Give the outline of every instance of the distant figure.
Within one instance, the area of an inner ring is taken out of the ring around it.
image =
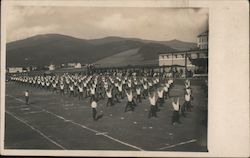
[[[169,85],[170,84],[166,83],[164,85],[164,97],[165,99],[169,98]]]
[[[172,99],[172,105],[174,109],[172,119],[172,125],[175,125],[176,121],[178,123],[180,123],[179,118],[179,108],[180,110],[179,98],[176,99],[175,97],[173,101]]]
[[[64,95],[64,84],[62,83],[60,83],[60,94],[63,95]]]
[[[29,103],[29,91],[27,90],[25,90],[25,100],[27,106]]]
[[[97,116],[96,118],[97,112],[97,102],[95,98],[96,97],[92,97],[90,102],[91,104],[92,112],[93,120],[96,121],[97,121]]]
[[[119,83],[118,86],[119,95],[122,100],[124,98],[123,91],[123,84],[121,83]]]
[[[186,116],[185,112],[188,110],[189,111],[191,111],[191,102],[190,101],[191,97],[189,93],[188,95],[187,91],[184,96],[185,101],[182,106],[181,109],[181,113],[183,117],[187,117]]]
[[[133,94],[131,89],[127,90],[129,91],[125,90],[127,97],[128,101],[126,105],[124,113],[125,112],[127,112],[127,108],[130,107],[130,110],[134,111],[135,105],[134,101],[133,100]]]
[[[140,86],[137,86],[136,89],[136,94],[137,94],[136,98],[137,104],[139,101],[139,103],[143,102],[141,100],[141,90]]]
[[[96,89],[94,85],[93,84],[90,88],[90,94],[91,98],[94,98],[95,97]]]
[[[70,86],[69,84],[70,95],[69,93],[70,98],[72,96],[74,96],[74,88],[72,84]]]
[[[164,103],[163,93],[164,93],[163,87],[160,87],[157,92],[158,93],[158,97],[157,102],[158,103],[160,107],[162,107]]]
[[[151,92],[149,95],[150,106],[150,110],[148,116],[148,118],[151,118],[151,116],[157,117],[156,110],[157,112],[156,101],[157,100],[156,97],[155,92]]]
[[[82,97],[83,99],[83,86],[82,85],[78,85],[78,86],[79,95],[78,93],[79,97],[78,95],[79,99],[80,101]]]
[[[108,107],[109,106],[113,106],[113,99],[112,94],[112,90],[113,89],[109,88],[108,89],[106,92],[106,94],[108,98],[106,105]]]

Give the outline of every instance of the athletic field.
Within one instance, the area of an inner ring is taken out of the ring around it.
[[[54,149],[61,150],[127,150],[136,151],[140,150],[151,151],[207,151],[207,128],[203,121],[206,116],[205,96],[204,92],[199,83],[196,83],[191,80],[191,87],[193,91],[194,100],[192,102],[193,107],[192,112],[188,112],[186,118],[180,117],[181,123],[174,126],[170,123],[173,109],[169,99],[164,103],[164,107],[160,107],[161,110],[157,113],[158,118],[153,118],[148,119],[149,99],[144,100],[136,107],[134,112],[130,111],[124,113],[124,109],[127,101],[126,97],[118,103],[111,107],[106,107],[106,103],[107,99],[99,101],[97,109],[99,114],[104,115],[97,121],[93,121],[89,98],[79,101],[77,97],[61,96],[45,90],[32,87],[18,85],[13,82],[6,82],[5,131],[5,149],[43,149],[50,150]],[[173,88],[170,92],[170,96],[180,96],[180,104],[184,103],[184,85],[183,81],[176,81]],[[30,104],[25,106],[24,92],[27,88],[30,92]]]

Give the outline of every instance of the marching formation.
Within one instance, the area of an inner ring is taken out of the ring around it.
[[[69,73],[50,75],[40,75],[30,76],[26,75],[20,76],[12,76],[10,79],[16,83],[16,84],[34,87],[57,93],[62,96],[74,97],[78,97],[79,100],[90,98],[90,106],[92,109],[93,120],[98,120],[97,111],[98,101],[101,100],[107,99],[106,106],[113,106],[121,101],[122,99],[127,98],[127,103],[124,109],[124,112],[130,111],[134,111],[136,107],[141,103],[143,99],[148,99],[150,106],[148,114],[148,118],[157,117],[157,112],[159,111],[159,107],[163,107],[166,100],[172,98],[173,115],[172,116],[172,124],[180,123],[179,117],[180,113],[183,117],[186,117],[186,112],[189,111],[190,112],[192,108],[191,101],[193,99],[190,81],[186,79],[185,84],[184,97],[185,101],[182,106],[180,106],[179,97],[170,97],[169,93],[173,87],[174,83],[174,79],[170,78],[166,75],[156,73],[153,75],[140,75],[140,76],[135,73],[131,75],[126,75],[128,74],[113,72],[115,73],[104,73],[88,75],[76,74],[69,74]],[[29,95],[28,91],[25,91],[26,105],[29,101]]]

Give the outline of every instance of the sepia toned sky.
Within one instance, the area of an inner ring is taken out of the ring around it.
[[[61,7],[29,6],[14,6],[7,8],[7,38],[7,42],[18,40],[33,36],[39,34],[55,33],[73,36],[79,38],[88,39],[103,38],[101,37],[111,36],[132,37],[153,40],[164,41],[176,39],[189,42],[196,42],[196,36],[200,33],[206,31],[208,26],[208,9],[196,9],[152,8],[145,8],[131,7],[127,8],[109,7]]]

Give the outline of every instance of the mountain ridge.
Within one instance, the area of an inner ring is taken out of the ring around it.
[[[52,64],[59,64],[71,62],[79,62],[83,64],[95,63],[96,61],[113,56],[113,55],[133,49],[138,49],[138,53],[142,58],[142,60],[147,60],[159,58],[158,57],[159,52],[166,52],[179,50],[186,49],[190,49],[196,45],[193,43],[183,42],[178,40],[164,41],[155,41],[145,40],[137,38],[126,38],[114,36],[110,36],[102,38],[96,39],[82,39],[60,34],[40,34],[28,38],[7,43],[6,52],[7,66],[42,66]]]

